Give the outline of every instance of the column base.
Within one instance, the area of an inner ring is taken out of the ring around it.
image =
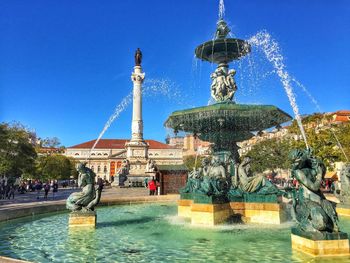
[[[69,214],[69,227],[96,227],[96,221],[97,217],[96,212],[92,211],[90,212],[73,212]]]

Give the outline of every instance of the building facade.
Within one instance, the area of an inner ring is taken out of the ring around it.
[[[130,140],[124,139],[101,139],[98,143],[93,151],[90,151],[96,140],[93,140],[69,147],[66,149],[65,156],[73,158],[80,162],[88,162],[87,166],[93,170],[100,177],[110,181],[117,175],[118,171],[121,167],[123,160],[127,159],[127,146]],[[182,149],[177,148],[154,140],[145,140],[145,142],[148,146],[148,155],[146,159],[147,160],[151,159],[155,161],[157,165],[183,164]],[[130,177],[150,177],[146,170],[147,163],[144,158],[140,156],[139,158],[135,157],[133,162],[130,163]]]

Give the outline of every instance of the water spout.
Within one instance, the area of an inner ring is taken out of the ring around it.
[[[282,83],[283,86],[293,110],[299,129],[301,133],[307,149],[309,146],[307,140],[305,131],[303,127],[298,107],[291,83],[291,78],[288,72],[286,71],[284,63],[284,59],[280,52],[280,48],[277,42],[272,38],[270,34],[262,30],[248,40],[251,45],[256,47],[261,48],[267,59],[273,66]]]

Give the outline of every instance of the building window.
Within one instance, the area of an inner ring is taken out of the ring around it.
[[[168,154],[171,156],[174,156],[174,154],[172,153]]]
[[[149,153],[149,156],[153,156],[153,154],[151,153]]]
[[[95,153],[92,153],[91,156],[95,156]]]
[[[79,153],[75,153],[75,156],[79,156]]]
[[[156,153],[155,152],[155,156],[158,156],[160,154]]]
[[[106,174],[107,170],[107,166],[104,166],[104,171]]]
[[[103,154],[99,153],[98,152],[98,156],[101,156]]]
[[[100,166],[97,167],[97,172],[100,172],[101,170]]]
[[[91,166],[91,169],[94,173],[94,166]]]
[[[104,153],[104,156],[108,156],[108,153]]]

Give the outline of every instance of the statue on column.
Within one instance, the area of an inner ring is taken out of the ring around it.
[[[135,53],[135,66],[141,66],[142,58],[142,53],[140,49],[141,48],[137,48],[136,52]]]

